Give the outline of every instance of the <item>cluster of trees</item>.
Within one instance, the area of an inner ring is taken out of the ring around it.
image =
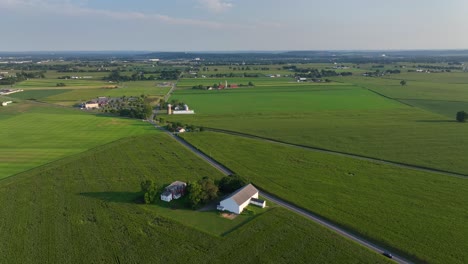
[[[244,186],[249,183],[246,180],[236,175],[226,176],[216,183],[211,179],[207,177],[205,177],[198,181],[194,182],[189,182],[187,187],[188,197],[188,203],[190,207],[196,209],[205,204],[218,198],[219,192],[227,194],[227,193],[231,193]]]
[[[121,116],[128,117],[132,118],[145,119],[151,116],[153,109],[150,103],[145,95],[141,95],[140,97],[128,97],[124,96],[119,98],[110,99],[107,104],[102,107],[102,111],[106,113],[118,114]]]
[[[397,69],[392,69],[394,70],[389,69],[389,70],[382,71],[379,69],[375,70],[377,71],[370,72],[366,72],[363,74],[364,76],[373,77],[378,77],[391,74],[400,74],[401,72],[401,70]]]
[[[20,82],[28,79],[37,78],[45,78],[45,71],[33,72],[28,72],[22,71],[18,73],[16,73],[16,76],[11,76],[4,78],[0,80],[0,85],[12,85],[18,82]]]
[[[176,132],[177,128],[184,128],[186,131],[191,132],[201,132],[205,131],[205,128],[201,126],[197,126],[188,124],[183,124],[179,122],[172,122],[166,124],[166,129],[171,132]],[[160,117],[159,123],[163,124],[165,123],[165,119],[162,118],[162,121]]]
[[[104,80],[116,82],[134,81],[157,80],[175,80],[179,78],[181,71],[177,69],[173,70],[161,71],[160,76],[151,75],[147,76],[146,76],[144,72],[138,72],[134,73],[130,76],[121,74],[121,71],[117,70],[113,70],[109,75],[103,78]]]
[[[339,73],[333,70],[327,70],[323,69],[321,70],[310,68],[298,68],[294,66],[296,68],[291,68],[295,73],[295,77],[300,78],[320,78],[324,77],[343,76],[348,76],[352,75],[352,72],[343,72]]]
[[[67,85],[65,83],[61,82],[62,83],[57,83],[56,86],[59,87],[64,87]]]
[[[456,116],[456,120],[459,122],[466,122],[466,121],[468,118],[468,113],[467,113],[464,111],[460,111],[458,112],[457,112]]]
[[[218,193],[219,189],[213,180],[207,177],[203,177],[201,180],[188,183],[187,187],[188,199],[188,203],[190,207],[194,209],[198,208],[202,205],[214,200],[218,198]]]
[[[193,86],[192,89],[205,90],[209,89],[210,87],[216,89],[218,89],[220,85],[215,83],[211,86],[205,86],[201,84],[199,85]],[[255,86],[253,82],[249,81],[248,84],[238,84],[239,87],[251,87]],[[228,88],[232,87],[230,86],[232,85],[228,84]]]
[[[461,70],[464,68],[456,66],[451,66],[433,65],[417,65],[418,68],[428,69],[441,70],[448,70],[449,73],[452,70]],[[459,65],[463,65],[461,64],[456,64]]]

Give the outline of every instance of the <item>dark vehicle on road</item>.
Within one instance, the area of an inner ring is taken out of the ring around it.
[[[383,255],[391,259],[393,258],[393,255],[389,252],[384,252]]]

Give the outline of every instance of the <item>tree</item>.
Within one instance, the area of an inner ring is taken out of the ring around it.
[[[143,181],[140,183],[141,189],[142,194],[143,192],[143,199],[145,204],[148,204],[153,203],[156,197],[158,188],[155,183],[151,180],[145,180],[147,181]]]
[[[198,183],[201,185],[202,191],[202,202],[205,203],[206,203],[215,199],[218,197],[218,187],[214,182],[213,180],[207,177],[203,177],[203,179]]]
[[[405,80],[401,80],[400,83],[401,86],[406,86],[407,82]]]
[[[237,175],[232,175],[230,176],[226,176],[221,179],[219,183],[219,190],[223,192],[224,193],[231,193],[240,188],[248,184],[248,182],[243,178]]]
[[[203,196],[202,192],[202,188],[200,184],[197,182],[189,182],[187,186],[188,200],[190,206],[194,209],[198,208],[202,201],[202,196]]]
[[[456,116],[456,120],[459,122],[466,122],[466,121],[468,117],[468,113],[467,113],[464,111],[460,111],[458,112],[457,112]]]

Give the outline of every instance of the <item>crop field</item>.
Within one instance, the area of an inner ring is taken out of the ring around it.
[[[378,165],[370,162],[320,153],[212,132],[182,134],[184,138],[238,174],[248,178],[259,187],[348,228],[392,248],[417,258],[417,262],[444,263],[467,263],[468,255],[465,246],[468,242],[468,183],[467,179],[421,172],[385,165]]]
[[[150,133],[156,133],[153,127],[139,120],[97,116],[71,109],[47,106],[40,104],[23,102],[13,104],[7,107],[0,108],[0,139],[0,179],[42,165],[46,163],[108,143],[124,137]]]
[[[440,93],[447,97],[440,100],[454,99],[455,91],[466,96],[465,88],[459,87],[455,84],[437,88],[430,88],[412,83],[402,87],[397,80],[378,78],[352,77],[339,79],[346,81],[340,85],[283,87],[277,86],[248,88],[219,91],[177,90],[172,97],[187,103],[197,114],[193,116],[170,116],[168,121],[178,121],[183,123],[230,130],[252,134],[283,141],[400,162],[468,174],[468,166],[465,160],[468,150],[464,147],[468,142],[467,134],[468,126],[453,121],[456,111],[468,109],[456,109],[467,105],[463,102],[409,100],[399,97],[393,100],[367,90],[368,88],[391,97],[399,92],[407,98],[417,98],[416,89],[430,98],[437,98]],[[437,94],[430,95],[431,90],[436,90]]]
[[[217,179],[221,174],[163,134],[127,138],[81,154],[0,181],[0,215],[8,215],[0,219],[0,236],[6,238],[28,238],[24,239],[1,239],[0,252],[5,263],[185,263],[221,262],[225,263],[254,262],[299,263],[309,262],[326,263],[390,263],[387,259],[355,244],[301,217],[280,208],[274,208],[238,223],[220,224],[219,229],[226,228],[224,235],[217,235],[203,229],[207,220],[217,225],[220,221],[229,222],[213,213],[192,212],[188,221],[186,215],[176,215],[158,204],[152,205],[137,204],[140,181],[150,178],[162,185],[175,180],[194,180],[206,175]]]
[[[73,88],[99,88],[108,85],[108,83],[104,81],[100,80],[95,80],[91,79],[87,80],[79,79],[78,80],[72,79],[68,80],[62,79],[31,79],[22,82],[15,85],[15,88],[22,89],[34,89],[53,88],[57,88],[57,83],[65,83],[66,87],[70,89]],[[64,87],[58,87],[62,89]]]
[[[339,85],[337,86],[326,85],[324,86],[271,87],[265,88],[244,88],[224,90],[216,90],[208,91],[204,90],[176,91],[171,98],[179,100],[189,104],[191,108],[195,109],[197,114],[204,115],[235,114],[246,113],[264,115],[275,113],[305,113],[322,110],[353,109],[385,109],[405,106],[397,102],[391,101],[366,90],[350,86]]]
[[[177,87],[182,88],[191,88],[194,86],[202,84],[207,86],[220,83],[224,85],[226,80],[228,84],[238,84],[238,85],[242,84],[246,85],[250,82],[254,83],[255,86],[260,86],[283,85],[298,85],[294,78],[287,78],[283,77],[279,78],[259,77],[244,77],[246,78],[238,77],[233,77],[231,78],[196,78],[198,79],[190,78],[182,79],[177,83]]]
[[[127,82],[118,85],[118,88],[112,88],[117,85],[104,83],[98,87],[71,87],[39,88],[31,86],[31,88],[19,93],[13,94],[10,96],[21,99],[33,99],[64,106],[72,106],[100,96],[114,97],[129,96],[139,96],[143,94],[151,96],[163,96],[169,91],[170,87],[157,87],[157,82],[153,81],[137,81],[133,82]]]

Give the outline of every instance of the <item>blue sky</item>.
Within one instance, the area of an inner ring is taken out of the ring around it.
[[[0,0],[0,51],[12,51],[97,50],[201,51],[242,50],[308,50],[429,49],[468,49],[468,1],[464,0],[404,0],[329,0],[325,1],[301,0],[125,0]]]

